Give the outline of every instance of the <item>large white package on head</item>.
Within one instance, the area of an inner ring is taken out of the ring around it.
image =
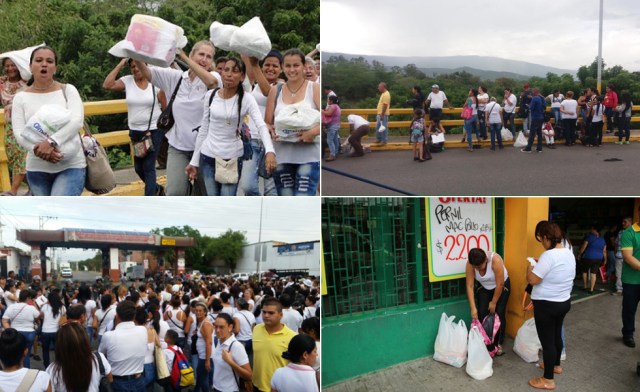
[[[454,323],[455,316],[448,317],[443,311],[439,325],[438,334],[435,341],[433,358],[437,361],[449,364],[457,368],[461,368],[466,363],[467,357],[467,342],[468,334],[465,323],[461,318],[458,323]]]
[[[182,28],[166,21],[160,18],[146,15],[137,14],[132,17],[126,37],[111,48],[108,52],[117,57],[127,57],[161,67],[169,67],[174,60],[177,48],[183,49],[187,43],[187,39]]]
[[[223,50],[229,51],[232,50],[230,42],[233,35],[239,28],[239,27],[231,25],[226,25],[216,21],[214,21],[210,27],[210,39],[214,46]]]
[[[34,46],[19,50],[7,52],[0,54],[0,62],[6,58],[11,59],[17,67],[20,73],[21,78],[26,81],[30,79],[32,75],[29,64],[31,55],[33,51],[37,48],[46,45],[43,42],[42,44]]]
[[[299,142],[299,135],[301,131],[308,130],[320,124],[320,111],[310,107],[305,101],[286,106],[279,111],[274,120],[276,133],[279,137],[279,141],[288,142]]]
[[[262,59],[271,51],[271,43],[268,35],[263,25],[258,17],[254,17],[243,25],[233,33],[230,42],[230,46],[232,50],[245,55]]]
[[[26,122],[24,131],[22,132],[21,137],[30,142],[37,144],[47,139],[68,123],[71,118],[71,112],[66,108],[60,105],[54,104],[45,104]]]

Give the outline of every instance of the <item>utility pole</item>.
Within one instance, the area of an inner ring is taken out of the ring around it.
[[[259,239],[258,243],[259,249],[259,257],[257,265],[257,270],[256,272],[260,279],[260,269],[263,255],[262,252],[263,247],[261,241],[262,224],[263,216],[263,203],[264,197],[262,197],[261,200],[260,216],[259,233]]]
[[[598,49],[597,84],[597,89],[600,94],[602,94],[601,84],[602,76],[602,51],[603,29],[603,1],[605,0],[600,0],[599,19],[599,34]]]
[[[39,230],[43,230],[46,223],[51,220],[57,220],[59,217],[51,216],[39,216]],[[47,269],[46,254],[43,261],[41,259],[42,273],[43,282],[47,280]],[[51,267],[56,266],[55,257],[55,250],[53,247],[51,250],[51,258],[52,262]],[[51,273],[53,273],[53,268],[51,268]]]

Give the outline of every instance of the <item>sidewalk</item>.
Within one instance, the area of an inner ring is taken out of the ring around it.
[[[566,343],[567,360],[562,363],[565,373],[555,376],[558,391],[603,392],[627,392],[640,390],[640,377],[636,375],[636,364],[640,359],[640,348],[629,348],[623,345],[621,337],[621,309],[622,297],[613,296],[607,291],[591,295],[580,294],[581,299],[574,299],[571,310],[565,319]],[[483,381],[476,381],[466,374],[464,367],[460,369],[435,361],[431,356],[404,363],[332,386],[322,388],[322,392],[453,391],[493,392],[498,391],[536,391],[526,383],[530,378],[542,376],[542,371],[535,364],[525,363],[517,354],[513,353],[513,339],[507,337],[504,344],[506,355],[494,358],[493,369],[493,376]],[[399,339],[399,349],[405,344],[410,344]],[[640,318],[636,318],[636,324],[640,323]]]
[[[370,132],[369,136],[362,139],[364,145],[370,146],[371,151],[413,150],[413,144],[409,144],[409,136],[389,136],[387,144],[383,146],[377,145],[374,134]],[[468,142],[461,142],[462,134],[447,134],[445,136],[445,148],[468,148]],[[488,148],[491,146],[489,133],[486,140],[477,142],[474,134],[473,143],[474,147]],[[613,133],[609,134],[603,134],[603,143],[614,143],[618,141],[618,137]],[[630,139],[631,143],[640,141],[640,130],[631,130],[631,134]],[[512,146],[514,141],[504,141],[503,145],[508,146]],[[564,139],[555,142],[558,146],[564,143]],[[582,147],[581,143],[578,141],[575,148]],[[341,142],[344,142],[345,138],[341,137]],[[543,144],[547,144],[546,143],[543,136]]]

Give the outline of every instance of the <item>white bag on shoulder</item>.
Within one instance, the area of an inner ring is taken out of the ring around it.
[[[528,142],[522,131],[519,131],[517,135],[516,139],[513,144],[514,147],[517,148],[521,148],[526,147]]]
[[[461,319],[457,324],[453,322],[456,316],[447,317],[446,313],[442,313],[437,336],[435,342],[433,359],[441,362],[446,363],[460,369],[465,364],[467,357],[467,340],[468,334],[465,322]]]
[[[524,322],[518,331],[515,339],[513,351],[521,357],[526,362],[530,363],[539,361],[539,357],[538,353],[541,348],[541,344],[537,332],[534,318],[530,318]]]
[[[504,127],[501,130],[501,135],[502,141],[512,141],[514,137],[510,130],[509,130]]]
[[[466,370],[468,375],[477,380],[483,380],[492,376],[493,372],[492,366],[493,364],[493,360],[487,350],[484,339],[477,326],[473,325],[469,333],[468,344],[468,356]]]

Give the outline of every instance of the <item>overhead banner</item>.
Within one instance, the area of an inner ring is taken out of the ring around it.
[[[137,244],[156,245],[156,235],[147,233],[130,232],[120,231],[97,230],[85,229],[64,229],[65,241],[72,242],[99,242],[121,244],[125,243],[130,244]]]
[[[313,251],[314,247],[314,242],[304,243],[290,244],[282,245],[277,247],[277,252],[279,256],[289,256],[304,253],[309,253]]]
[[[486,251],[494,249],[495,241],[495,234],[494,227],[495,223],[494,198],[468,197],[450,198],[442,197],[440,198],[426,198],[427,245],[430,282],[449,280],[464,277],[468,253],[470,249],[480,248]]]

